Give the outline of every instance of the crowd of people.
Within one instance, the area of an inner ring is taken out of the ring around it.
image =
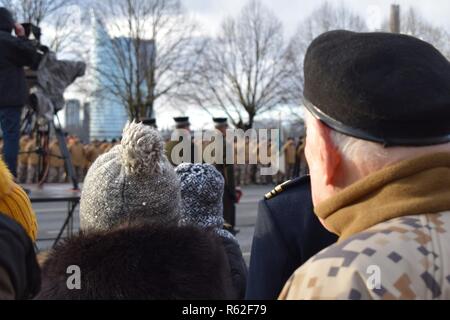
[[[247,268],[238,243],[234,235],[224,229],[222,197],[224,190],[224,178],[214,166],[207,164],[183,164],[175,168],[169,162],[164,153],[164,144],[160,135],[157,131],[140,123],[132,123],[126,125],[121,142],[95,160],[85,179],[80,208],[80,234],[60,244],[40,259],[42,274],[36,263],[36,255],[33,260],[32,274],[34,281],[40,280],[40,290],[33,289],[37,284],[23,278],[24,288],[16,288],[16,282],[9,278],[8,292],[2,292],[2,298],[69,299],[244,299],[247,279]],[[24,242],[28,253],[31,242],[36,240],[37,230],[36,219],[26,194],[14,181],[6,166],[1,161],[2,177],[9,185],[1,196],[0,210],[23,226],[28,233],[29,242]],[[69,265],[78,266],[82,273],[82,285],[80,290],[69,290],[65,276]],[[21,210],[13,211],[16,206],[22,205],[21,201],[28,205]],[[10,258],[24,258],[19,255]]]
[[[89,160],[72,159],[80,178],[89,163],[82,190],[80,208],[80,232],[37,258],[34,245],[38,232],[38,224],[28,196],[18,184],[14,158],[8,153],[0,163],[0,299],[342,299],[450,299],[450,62],[430,44],[411,36],[389,33],[361,33],[338,30],[323,33],[309,45],[304,62],[304,87],[307,133],[304,145],[291,139],[283,146],[288,176],[302,165],[297,158],[307,159],[309,175],[289,181],[277,187],[260,201],[250,261],[248,270],[233,227],[233,209],[237,199],[232,164],[176,163],[169,157],[177,142],[165,142],[158,131],[142,122],[130,122],[124,128],[122,138],[116,144],[90,149],[72,137],[67,140],[71,155],[96,154]],[[216,127],[225,137],[227,125],[225,119],[215,119]],[[188,118],[178,118],[177,129],[190,127]],[[28,177],[30,168],[28,158],[26,164]]]

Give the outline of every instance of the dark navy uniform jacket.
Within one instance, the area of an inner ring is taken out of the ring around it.
[[[257,222],[253,240],[246,294],[246,300],[273,300],[277,298],[285,284],[295,270],[317,253],[337,241],[337,236],[327,231],[322,225],[314,213],[312,204],[310,178],[307,176],[290,181],[278,187],[266,196],[259,204]]]

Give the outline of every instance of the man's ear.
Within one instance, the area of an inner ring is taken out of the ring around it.
[[[321,157],[324,165],[325,183],[328,185],[335,185],[338,170],[341,163],[341,155],[338,149],[333,142],[331,138],[331,129],[324,124],[320,121],[318,121],[318,133],[320,138],[320,142],[322,146],[321,151]]]

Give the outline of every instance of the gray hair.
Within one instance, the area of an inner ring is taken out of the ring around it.
[[[385,162],[389,159],[389,154],[386,148],[384,148],[381,144],[356,138],[343,134],[332,129],[330,135],[333,143],[337,149],[338,149],[342,156],[348,160],[355,162],[357,161],[367,163],[376,161],[377,163],[381,162]]]
[[[332,142],[345,160],[360,164],[371,165],[371,167],[380,169],[384,167],[400,161],[431,153],[442,152],[450,152],[450,143],[419,147],[393,147],[385,148],[382,144],[356,138],[346,135],[331,129],[330,131],[330,135]],[[310,112],[306,112],[305,118],[307,125],[314,117]]]

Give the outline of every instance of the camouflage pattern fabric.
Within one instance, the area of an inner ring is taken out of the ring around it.
[[[279,299],[349,299],[353,300],[366,299],[450,299],[450,230],[450,211],[441,213],[409,216],[393,219],[379,224],[365,231],[352,236],[346,240],[326,248],[298,269],[287,283]]]

